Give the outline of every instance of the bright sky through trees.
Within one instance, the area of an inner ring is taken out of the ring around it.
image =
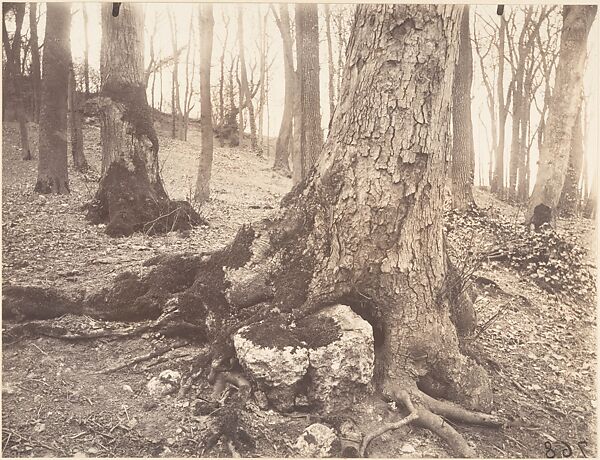
[[[245,48],[248,66],[257,65],[259,57],[259,17],[269,13],[266,32],[269,50],[267,62],[272,64],[269,71],[268,106],[268,117],[265,111],[265,132],[276,138],[282,116],[284,92],[282,45],[278,30],[268,10],[268,4],[243,4],[246,41]],[[155,54],[163,58],[172,54],[171,38],[167,12],[170,8],[177,17],[177,40],[180,47],[187,43],[190,23],[190,14],[194,16],[193,27],[197,28],[198,6],[192,3],[146,3],[145,7],[146,19],[146,63],[149,59],[150,37],[156,21]],[[489,125],[489,115],[485,102],[486,94],[476,56],[474,56],[474,79],[472,91],[472,111],[476,157],[475,174],[475,184],[488,185],[488,170],[490,158],[490,135],[485,126]],[[600,72],[599,55],[600,29],[597,18],[592,27],[588,42],[588,59],[584,81],[588,122],[585,134],[586,150],[597,153],[599,145],[599,127],[598,108],[600,104],[598,85]],[[223,16],[230,16],[229,36],[225,58],[225,68],[238,53],[236,40],[237,26],[235,18],[237,4],[215,4],[214,11],[215,24],[213,48],[212,83],[215,88],[219,81],[218,59],[221,53],[225,32]],[[322,127],[326,129],[329,122],[327,52],[324,18],[321,9],[319,21],[321,40],[320,54],[321,98]],[[101,27],[98,3],[87,2],[89,21],[90,65],[98,70],[99,64]],[[83,29],[83,16],[81,12],[81,3],[74,3],[71,38],[73,57],[76,62],[82,62],[84,50]],[[169,66],[163,68],[163,111],[170,112],[171,70]],[[492,22],[499,21],[495,5],[479,5],[471,9],[471,19],[478,13]],[[597,173],[597,156],[587,153],[587,177]],[[538,153],[535,141],[531,151],[531,188],[534,183]],[[511,117],[509,115],[506,130],[505,167],[508,167]],[[332,5],[332,11],[345,11],[351,21],[353,5]],[[332,34],[334,63],[340,48],[336,34]],[[199,117],[199,95],[195,93],[194,98],[196,102],[191,115],[194,119]],[[185,85],[183,53],[179,68],[181,86]],[[538,123],[537,111],[532,107],[531,120],[533,127]],[[40,20],[39,36],[43,38],[44,20]],[[159,98],[159,85],[157,77],[155,100]],[[510,70],[505,76],[506,89],[510,80]],[[197,70],[194,91],[199,92]],[[45,15],[45,7],[41,3],[40,14]],[[254,82],[258,80],[258,68],[255,72]],[[512,6],[506,5],[504,14]],[[182,99],[184,92],[183,87],[180,91]],[[560,14],[559,7],[554,14]]]

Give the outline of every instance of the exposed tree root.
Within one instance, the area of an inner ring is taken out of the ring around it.
[[[368,445],[372,440],[384,433],[410,423],[429,429],[445,441],[453,454],[457,456],[471,458],[476,456],[474,449],[467,443],[463,436],[458,433],[444,418],[468,424],[496,427],[501,427],[506,424],[499,418],[486,414],[467,410],[447,401],[439,401],[424,393],[414,386],[409,384],[410,391],[398,388],[395,384],[385,390],[386,398],[402,404],[408,411],[409,415],[397,422],[382,427],[364,438],[361,448],[361,456],[365,453]]]
[[[371,441],[389,431],[398,429],[399,428],[417,420],[419,413],[414,407],[407,392],[403,390],[399,394],[403,403],[409,412],[409,415],[399,421],[381,426],[381,427],[365,436],[361,444],[359,452],[360,457],[365,457],[366,451]]]
[[[76,333],[69,331],[66,327],[61,325],[58,321],[51,323],[44,321],[33,321],[22,323],[7,327],[6,333],[13,337],[18,337],[26,334],[34,336],[44,336],[69,341],[79,341],[94,340],[102,338],[113,338],[118,339],[135,337],[150,331],[161,331],[165,336],[184,335],[180,332],[187,329],[195,330],[196,326],[184,322],[176,320],[178,313],[177,309],[168,309],[156,320],[131,328],[131,327],[116,329],[103,329]]]
[[[505,421],[497,417],[488,414],[477,412],[467,410],[457,405],[447,401],[440,401],[420,391],[419,392],[424,405],[426,406],[428,410],[447,419],[466,424],[486,426],[499,428],[505,426]]]
[[[450,449],[456,456],[466,458],[473,458],[477,456],[475,451],[466,441],[463,436],[459,433],[448,423],[441,417],[424,408],[419,408],[417,411],[417,419],[415,423],[418,425],[428,429],[446,441]]]
[[[173,350],[187,346],[190,343],[186,341],[181,341],[169,346],[161,348],[152,352],[142,355],[118,365],[104,369],[95,373],[100,374],[108,374],[122,369],[126,367],[134,365],[154,358],[165,354]]]

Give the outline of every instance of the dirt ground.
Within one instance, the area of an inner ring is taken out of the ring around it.
[[[286,457],[294,455],[292,444],[306,426],[319,419],[318,414],[280,414],[263,407],[257,397],[248,403],[244,422],[252,441],[237,447],[221,442],[205,452],[203,442],[210,430],[212,417],[194,414],[195,399],[209,389],[201,380],[186,398],[150,396],[146,388],[147,381],[167,368],[185,374],[199,349],[196,345],[181,346],[160,357],[110,373],[101,373],[112,366],[177,342],[173,339],[149,333],[137,338],[68,342],[47,337],[28,337],[10,340],[3,327],[2,370],[2,453],[4,457],[31,456],[125,457],[254,456]],[[106,237],[101,226],[90,226],[80,207],[93,196],[99,175],[100,151],[99,127],[85,127],[85,154],[95,170],[83,175],[70,170],[70,196],[39,196],[32,192],[36,177],[36,162],[23,162],[20,157],[17,125],[4,123],[2,147],[2,283],[59,287],[76,295],[93,292],[125,270],[141,270],[144,259],[163,253],[213,250],[227,243],[241,224],[274,213],[282,196],[291,188],[291,180],[271,172],[273,146],[265,159],[244,148],[215,148],[211,199],[200,211],[211,223],[187,233],[150,237],[140,234],[122,240]],[[480,427],[456,426],[482,457],[541,457],[596,457],[596,413],[595,384],[596,354],[594,307],[549,294],[511,269],[492,262],[483,266],[476,274],[496,282],[497,288],[481,288],[475,305],[480,323],[490,324],[470,345],[493,380],[496,414],[514,422],[502,431]],[[200,140],[195,126],[187,143],[160,136],[164,183],[172,198],[189,198],[193,191]],[[408,427],[386,434],[372,443],[369,455],[380,457],[446,457],[445,445],[428,431]],[[590,260],[595,260],[595,228],[589,220],[562,221],[561,225],[577,229],[583,244],[590,247]],[[475,193],[478,204],[508,216],[519,211],[479,190]],[[362,421],[375,426],[385,422],[389,412],[382,408],[356,407]],[[61,319],[74,327],[99,328],[105,325],[88,317]],[[36,134],[32,125],[33,152],[37,153]]]

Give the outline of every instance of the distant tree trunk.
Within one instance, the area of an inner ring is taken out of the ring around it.
[[[150,53],[150,62],[148,67],[145,73],[145,79],[149,78],[151,72],[152,74],[151,97],[151,106],[153,110],[155,106],[155,93],[154,95],[155,87],[155,83],[157,70],[154,66],[156,65],[155,50],[155,45],[154,45],[156,33],[158,25],[158,12],[155,12],[154,23],[153,29],[148,41],[150,45],[149,49]]]
[[[485,58],[489,52],[489,48],[493,47],[493,42],[490,43],[487,53],[482,48],[481,40],[475,32],[473,40],[481,71],[481,75],[487,95],[486,101],[491,123],[491,146],[489,149],[488,182],[491,188],[494,181],[494,170],[498,141],[498,137],[497,128],[498,130],[496,103],[496,91],[493,85],[492,78],[488,75],[488,71],[485,64]],[[475,19],[473,30],[476,32]],[[475,14],[474,18],[478,17]]]
[[[171,33],[171,40],[174,58],[173,61],[172,88],[172,138],[180,138],[179,121],[180,114],[182,113],[180,102],[179,81],[179,54],[177,46],[177,25],[175,16],[171,10],[169,10],[169,21]]]
[[[537,227],[545,223],[554,224],[557,214],[557,209],[568,165],[571,141],[580,103],[580,95],[586,51],[586,43],[590,28],[596,14],[597,6],[574,6],[564,5],[563,10],[563,24],[558,65],[556,71],[555,86],[546,124],[546,131],[540,153],[539,165],[535,186],[528,204],[525,221]]]
[[[567,170],[563,187],[559,202],[559,210],[562,217],[571,217],[579,214],[580,206],[579,182],[583,163],[583,139],[582,116],[582,104],[580,103],[572,133]]]
[[[159,112],[161,112],[162,114],[163,104],[163,72],[162,65],[159,69],[160,90],[159,107]]]
[[[521,151],[519,157],[518,170],[519,170],[517,186],[517,199],[521,204],[527,201],[529,194],[529,180],[530,158],[530,150],[531,144],[529,140],[531,125],[530,117],[531,107],[531,85],[526,79],[524,87],[524,95],[521,107],[521,112],[520,119],[521,125],[520,129],[521,133],[520,143],[519,147]]]
[[[475,204],[472,191],[474,172],[474,153],[473,130],[471,112],[471,90],[473,74],[473,65],[469,21],[469,7],[465,6],[460,26],[459,51],[459,57],[456,64],[452,95],[453,103],[453,141],[451,171],[452,207],[462,211]]]
[[[177,115],[175,97],[176,99],[176,92],[175,85],[176,87],[174,76],[174,71],[171,81],[171,137],[175,139],[177,136]]]
[[[71,62],[70,39],[71,15],[71,3],[47,3],[46,25],[43,58],[42,102],[40,118],[39,135],[39,151],[38,174],[35,191],[39,193],[46,193],[64,194],[69,192],[67,161],[67,106],[69,77]]]
[[[235,98],[234,73],[233,72],[234,66],[237,70],[237,60],[232,58],[229,69],[228,74],[228,85],[229,101],[229,105],[230,117],[233,112],[237,112],[235,114],[237,117],[237,113],[239,110],[236,111]]]
[[[157,72],[153,72],[151,90],[151,108],[154,109],[155,109],[155,90],[156,78]]]
[[[320,153],[323,143],[323,139],[321,127],[320,99],[319,60],[318,11],[318,4],[305,4],[295,3],[296,25],[296,38],[300,103],[300,131],[301,171],[301,180],[307,178]]]
[[[515,201],[517,197],[517,182],[521,160],[520,156],[522,152],[520,145],[520,137],[521,119],[523,99],[522,88],[522,74],[519,80],[518,76],[513,87],[513,95],[512,99],[513,105],[511,131],[511,145],[509,161],[509,176],[508,199]]]
[[[31,65],[31,70],[33,110],[34,123],[39,123],[41,104],[41,72],[40,61],[39,44],[37,26],[37,3],[31,1],[29,14],[30,30]]]
[[[259,35],[260,45],[259,68],[259,81],[260,89],[259,87],[258,116],[258,128],[259,150],[263,151],[264,139],[264,116],[265,94],[265,84],[267,51],[266,44],[266,20],[268,15],[262,16],[259,10],[258,12],[258,19],[260,22],[260,28]]]
[[[204,202],[208,200],[210,195],[210,183],[213,154],[213,135],[212,112],[210,77],[210,70],[212,54],[214,21],[212,4],[200,4],[199,26],[200,34],[200,88],[201,114],[200,118],[202,142],[196,186],[195,195],[195,201]]]
[[[225,122],[225,107],[224,94],[225,78],[224,71],[225,53],[227,48],[227,44],[229,35],[229,27],[230,19],[223,14],[223,20],[225,32],[225,35],[222,46],[222,50],[219,61],[220,68],[219,91],[219,127],[222,128]]]
[[[245,128],[244,109],[244,102],[245,98],[240,77],[240,60],[238,56],[236,67],[236,79],[238,83],[238,101],[239,111],[238,109],[239,117],[239,123],[240,141],[242,141],[244,137]]]
[[[87,100],[90,96],[89,73],[89,34],[88,27],[89,21],[86,2],[82,3],[82,9],[84,24],[84,76],[85,94]]]
[[[32,158],[29,141],[27,121],[22,92],[21,53],[21,30],[25,13],[25,3],[14,3],[12,6],[15,13],[16,25],[11,47],[9,40],[5,22],[5,18],[9,5],[5,2],[3,5],[3,41],[7,59],[7,72],[13,85],[16,117],[19,125],[22,155],[22,160],[31,160]]]
[[[71,147],[71,152],[75,169],[79,171],[84,171],[88,169],[88,164],[84,155],[83,144],[83,130],[82,126],[83,108],[79,95],[77,91],[75,76],[72,65],[69,75],[69,112]]]
[[[290,19],[287,4],[283,3],[279,5],[279,15],[278,17],[273,6],[271,8],[282,38],[283,48],[285,86],[284,91],[284,103],[282,119],[275,149],[275,159],[273,167],[274,170],[285,176],[290,177],[290,171],[289,162],[290,152],[293,148],[292,130],[293,126],[294,105],[295,95],[297,85],[293,59],[293,43],[291,35]]]
[[[143,19],[142,6],[138,3],[122,3],[118,17],[112,17],[112,3],[101,3],[102,31],[101,62],[100,68],[102,85],[100,94],[102,155],[102,176],[95,199],[89,206],[88,217],[93,223],[107,223],[105,232],[112,236],[126,236],[138,231],[149,234],[189,228],[202,220],[186,202],[174,202],[168,198],[160,176],[158,156],[159,147],[158,140],[153,124],[151,111],[147,102],[143,53]]]
[[[329,115],[330,121],[333,117],[336,103],[335,86],[335,72],[333,60],[331,29],[331,16],[329,4],[324,4],[326,31],[326,35],[328,51],[328,82],[329,104]]]
[[[189,118],[191,107],[191,97],[193,92],[193,88],[195,67],[195,61],[192,65],[192,74],[190,79],[190,55],[192,52],[192,44],[194,39],[193,16],[192,14],[190,17],[190,23],[186,55],[185,64],[185,86],[183,114],[183,140],[187,141]]]
[[[596,168],[596,173],[592,175],[589,194],[586,200],[584,211],[584,216],[587,218],[595,218],[597,209],[597,198],[598,176],[598,171]]]
[[[244,31],[242,10],[240,6],[238,9],[238,35],[239,49],[240,71],[241,98],[240,109],[240,114],[243,114],[243,108],[247,108],[248,110],[250,128],[251,148],[255,151],[259,151],[257,140],[257,131],[254,107],[248,82],[245,57],[244,44]]]
[[[508,110],[509,102],[504,100],[504,72],[506,20],[503,15],[500,18],[499,42],[498,49],[498,70],[497,89],[498,111],[498,141],[495,153],[494,168],[494,175],[491,187],[491,191],[502,197],[504,196],[504,155],[505,133],[505,128]]]

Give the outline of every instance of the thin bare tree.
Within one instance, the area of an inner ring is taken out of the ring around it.
[[[21,34],[22,26],[25,14],[25,3],[9,3],[5,2],[2,4],[3,12],[3,43],[7,60],[7,73],[13,88],[14,92],[15,114],[19,125],[22,155],[23,160],[32,160],[27,122],[24,105],[22,83],[23,76],[21,70]],[[15,30],[11,42],[9,38],[6,26],[6,16],[9,11],[13,11],[15,16]]]
[[[248,79],[245,55],[244,30],[243,11],[242,6],[238,6],[238,37],[239,55],[240,77],[239,85],[240,87],[240,115],[243,120],[243,109],[246,108],[248,112],[250,131],[250,135],[251,147],[253,151],[260,152],[257,140],[257,131],[254,105],[252,100],[254,96],[250,90]]]
[[[213,134],[212,105],[210,89],[210,71],[212,54],[214,21],[212,4],[200,4],[199,10],[200,52],[200,88],[201,114],[200,118],[202,142],[196,186],[195,195],[195,200],[199,202],[204,202],[208,200],[210,195],[210,183],[213,155]]]
[[[30,47],[31,49],[31,71],[32,88],[33,114],[34,122],[39,123],[39,119],[41,104],[41,72],[38,33],[38,10],[36,1],[29,4]]]

